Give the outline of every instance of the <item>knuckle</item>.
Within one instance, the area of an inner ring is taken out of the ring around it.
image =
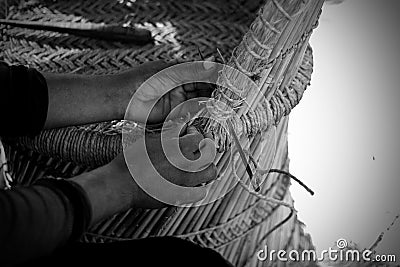
[[[206,169],[206,173],[207,177],[208,178],[212,180],[216,179],[217,175],[217,169],[215,165],[213,164],[212,164]]]
[[[193,133],[188,135],[190,144],[198,146],[202,139],[203,140],[204,138],[201,133],[196,132],[198,133]]]

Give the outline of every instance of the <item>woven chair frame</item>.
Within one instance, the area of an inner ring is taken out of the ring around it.
[[[23,5],[8,1],[8,5],[0,8],[4,18],[21,20],[59,22],[133,24],[149,29],[155,37],[155,43],[143,46],[134,46],[116,42],[110,42],[52,32],[0,26],[2,37],[0,59],[11,64],[23,64],[48,72],[88,74],[108,74],[126,70],[144,62],[161,59],[176,59],[199,60],[198,48],[205,57],[213,56],[218,59],[217,47],[229,64],[239,69],[259,84],[266,101],[263,106],[255,95],[254,100],[256,113],[243,113],[242,120],[244,133],[251,137],[250,152],[261,165],[273,160],[273,166],[288,171],[287,139],[287,115],[298,104],[310,82],[313,68],[312,50],[308,44],[311,33],[316,26],[323,1],[284,1],[268,0],[257,14],[261,2],[251,6],[240,0],[218,1],[117,1],[40,1]],[[159,210],[131,209],[113,216],[95,225],[82,238],[82,242],[106,242],[167,235],[177,236],[217,250],[236,265],[257,265],[254,254],[265,242],[278,248],[313,249],[311,239],[303,230],[303,224],[286,208],[263,200],[246,192],[242,187],[236,186],[224,197],[211,204],[196,208],[182,208],[170,207]],[[121,130],[131,122],[112,121],[95,124],[42,131],[38,136],[3,139],[4,146],[9,164],[10,173],[19,184],[27,185],[44,176],[71,177],[106,164],[121,152]],[[289,191],[290,179],[283,174],[270,174],[260,190],[263,195],[293,204]],[[270,30],[269,44],[258,44],[258,48],[242,44],[259,42],[251,32],[257,33],[256,19]],[[265,137],[265,129],[272,125],[276,125],[276,144],[271,144]],[[262,19],[269,16],[268,11],[283,17],[275,22]],[[226,154],[216,164],[220,171],[226,168]],[[274,159],[267,155],[274,145],[277,152]],[[268,232],[288,217],[278,231]],[[237,172],[239,176],[244,176],[245,170],[241,165]],[[244,64],[247,59],[258,64]],[[285,18],[287,23],[280,24]]]

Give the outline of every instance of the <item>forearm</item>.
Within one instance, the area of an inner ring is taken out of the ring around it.
[[[175,62],[168,62],[155,61],[153,62],[145,63],[120,73],[111,75],[88,75],[43,73],[47,83],[49,99],[49,104],[47,118],[44,128],[52,128],[73,125],[79,125],[102,121],[106,121],[123,118],[127,107],[133,95],[143,82],[159,71],[177,63]]]
[[[132,207],[135,201],[133,196],[138,195],[137,186],[129,174],[121,174],[121,172],[113,167],[111,163],[107,165],[72,178],[71,180],[81,186],[81,187],[85,192],[90,203],[91,209],[92,219],[90,223],[92,225],[103,219],[108,217],[118,212],[122,212]]]
[[[42,73],[47,81],[49,100],[48,111],[45,128],[54,128],[75,125],[79,125],[123,118],[125,109],[129,102],[131,96],[136,89],[135,74],[129,71],[114,75],[102,75],[94,76],[70,74],[62,74]]]

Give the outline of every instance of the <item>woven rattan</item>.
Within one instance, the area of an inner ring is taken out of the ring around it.
[[[218,59],[217,47],[230,65],[240,69],[258,84],[265,99],[254,95],[251,101],[255,107],[255,113],[242,111],[241,121],[243,132],[251,137],[250,152],[259,165],[265,165],[274,158],[267,153],[276,145],[276,154],[272,165],[278,169],[288,170],[287,147],[287,114],[299,103],[310,80],[313,66],[312,51],[308,44],[309,37],[316,25],[321,6],[323,1],[267,1],[267,5],[257,13],[262,3],[250,5],[241,0],[217,1],[92,1],[31,1],[26,4],[16,4],[11,1],[0,9],[4,18],[33,21],[130,24],[150,29],[155,37],[155,44],[136,46],[115,42],[109,42],[59,33],[1,26],[2,37],[0,59],[11,64],[24,64],[47,72],[94,74],[115,73],[147,61],[159,59],[176,59],[199,60],[198,47],[205,57],[214,56]],[[116,215],[94,226],[83,238],[82,242],[107,242],[159,235],[172,235],[186,238],[202,245],[216,249],[236,265],[258,265],[255,252],[267,243],[273,249],[311,249],[312,245],[310,237],[303,232],[303,225],[289,209],[263,200],[250,194],[238,184],[229,194],[213,203],[197,208],[179,208],[171,207],[158,210],[133,209]],[[105,164],[121,152],[121,128],[131,123],[120,121],[102,123],[44,131],[37,136],[3,140],[11,174],[17,183],[26,185],[45,175],[59,176],[67,178]],[[261,194],[293,205],[289,190],[290,179],[281,174],[270,174],[262,187]],[[271,144],[265,136],[265,130],[272,125],[277,125],[276,144]],[[233,175],[226,169],[227,155],[223,155],[217,163],[218,170],[225,170],[225,175]],[[245,171],[242,165],[236,172],[243,177]],[[261,27],[268,29],[267,34],[260,37]],[[243,85],[235,84],[236,88],[243,89]],[[205,122],[204,129],[210,126]],[[230,140],[221,140],[224,144]]]

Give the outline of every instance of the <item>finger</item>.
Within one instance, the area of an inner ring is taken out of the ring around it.
[[[207,132],[203,134],[205,138],[210,138],[208,139],[214,140],[214,138],[212,134],[208,132]]]
[[[204,106],[200,101],[205,99],[203,97],[201,100],[197,99],[190,99],[181,103],[173,108],[169,113],[166,119],[169,120],[176,118],[191,118],[200,111],[200,109]]]
[[[187,174],[188,179],[185,183],[185,186],[191,186],[189,187],[199,186],[206,183],[209,183],[217,178],[217,169],[215,165],[214,164],[210,164],[207,168],[201,171],[197,172],[192,172]]]
[[[196,82],[204,82],[215,83],[218,75],[218,70],[222,68],[221,64],[216,63],[208,61],[209,62],[195,62],[183,64],[179,64],[173,67],[173,72],[169,72],[169,78],[176,81],[180,80],[180,84],[186,84]],[[187,86],[190,90],[191,85]]]
[[[187,127],[187,134],[200,134],[200,133],[194,126],[191,126]]]
[[[169,140],[167,139],[177,138],[183,135],[187,132],[187,124],[185,123],[178,123],[172,127],[168,128],[163,128],[162,134],[162,138]]]
[[[191,146],[187,144],[181,146],[182,148],[183,155],[186,159],[181,161],[181,165],[185,167],[182,170],[193,172],[197,172],[203,170],[207,168],[214,162],[216,155],[216,150],[214,142],[210,139],[202,139],[199,144],[199,146],[195,145]]]
[[[199,81],[208,81],[211,83],[215,83],[217,79],[218,75],[218,71],[223,67],[221,65],[211,61],[205,61],[195,70],[197,71],[197,75],[200,77]],[[197,64],[196,67],[198,66]]]
[[[202,62],[192,62],[190,63],[177,64],[162,70],[145,82],[147,89],[139,92],[140,93],[137,97],[143,101],[147,101],[158,98],[173,89],[184,84],[192,83],[195,81],[213,83],[215,83],[218,75],[218,69],[221,68],[220,65],[212,62],[210,62],[211,66],[206,65],[206,68]],[[189,85],[185,87],[187,87],[189,91],[193,91],[193,85]],[[137,91],[135,95],[139,93]]]
[[[200,143],[204,138],[202,134],[201,134],[196,130],[193,131],[195,132],[186,135],[181,138],[180,143],[183,150],[185,156],[191,158],[189,159],[194,159],[195,153],[197,151],[200,149]],[[192,131],[194,130],[189,130]]]
[[[179,137],[180,137],[184,136],[187,131],[187,124],[185,123],[183,123],[182,127],[178,127],[180,128]]]
[[[196,190],[187,190],[182,194],[177,197],[178,199],[176,205],[184,205],[193,204],[200,201],[204,200],[207,196],[208,192],[207,188],[203,187],[198,187],[194,189]]]
[[[211,95],[214,89],[215,89],[215,85],[208,83],[197,83],[196,86],[196,90],[198,97],[211,97]]]
[[[215,69],[217,66],[214,61],[215,60],[210,60],[206,59],[203,63],[203,68],[208,71],[211,70]]]
[[[203,139],[200,143],[199,149],[199,153],[201,154],[199,161],[199,165],[206,166],[207,166],[213,162],[216,156],[216,147],[214,142],[212,139],[206,138],[207,139]]]
[[[189,99],[197,98],[199,94],[198,93],[198,92],[193,91],[191,92],[186,92],[186,98]]]
[[[196,91],[196,82],[190,82],[192,83],[187,83],[182,85],[182,87],[184,91],[185,92],[187,93]]]
[[[204,82],[193,82],[195,83],[184,84],[186,85],[182,86],[183,90],[184,90],[185,94],[188,99],[198,97],[210,97],[212,92],[213,91],[215,87],[213,84]]]

